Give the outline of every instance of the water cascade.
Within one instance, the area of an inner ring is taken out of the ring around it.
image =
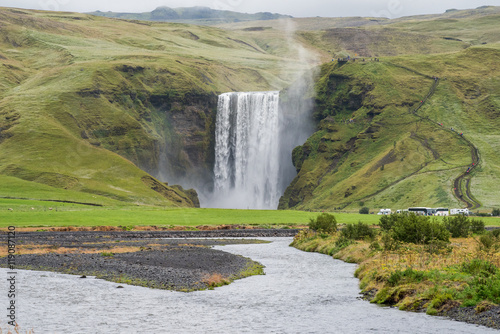
[[[226,93],[219,96],[216,124],[215,137],[214,194],[210,206],[223,208],[258,209],[276,209],[282,192],[280,185],[280,142],[279,91],[269,92],[240,92]]]

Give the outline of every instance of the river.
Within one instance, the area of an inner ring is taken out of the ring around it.
[[[377,306],[359,298],[358,281],[353,275],[356,266],[342,262],[322,254],[302,252],[288,246],[292,238],[274,238],[270,244],[231,245],[215,248],[249,257],[265,265],[266,276],[255,276],[236,281],[229,285],[211,290],[184,293],[124,285],[123,289],[116,288],[119,284],[93,278],[81,279],[77,276],[59,274],[47,272],[18,271],[17,319],[23,330],[33,329],[35,333],[194,333],[413,333],[498,333],[496,330],[418,313],[405,312],[392,308]],[[7,306],[6,293],[1,293],[0,305]],[[7,277],[7,269],[0,269],[0,277]],[[1,321],[5,329],[6,320]]]

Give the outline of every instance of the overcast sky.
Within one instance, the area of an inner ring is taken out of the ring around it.
[[[411,15],[441,13],[450,8],[463,9],[468,9],[486,5],[500,5],[500,0],[273,0],[144,0],[4,0],[0,0],[0,6],[35,9],[87,12],[98,10],[103,11],[128,12],[148,12],[160,6],[166,6],[174,8],[179,7],[204,6],[216,9],[222,9],[248,13],[263,12],[270,12],[291,15],[297,17],[321,16],[326,17],[363,16],[380,16],[392,18]]]

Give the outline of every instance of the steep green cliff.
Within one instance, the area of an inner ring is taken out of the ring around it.
[[[469,49],[456,54],[386,58],[378,62],[369,59],[344,62],[332,62],[322,66],[320,78],[316,84],[317,95],[315,116],[318,121],[317,131],[301,146],[293,150],[293,161],[298,173],[280,201],[280,208],[314,209],[357,208],[361,206],[403,208],[410,206],[468,206],[473,208],[483,205],[490,207],[496,204],[500,195],[498,187],[488,186],[486,180],[497,185],[500,180],[499,159],[494,149],[499,141],[498,129],[500,125],[498,114],[500,98],[497,83],[500,55],[499,48],[483,46]],[[458,185],[464,189],[457,189],[454,181],[465,173],[469,181]],[[480,158],[474,155],[477,150]]]

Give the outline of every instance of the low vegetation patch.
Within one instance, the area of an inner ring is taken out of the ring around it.
[[[210,288],[220,287],[221,286],[230,284],[230,280],[222,275],[218,273],[211,273],[213,274],[208,274],[204,277],[202,281]]]

